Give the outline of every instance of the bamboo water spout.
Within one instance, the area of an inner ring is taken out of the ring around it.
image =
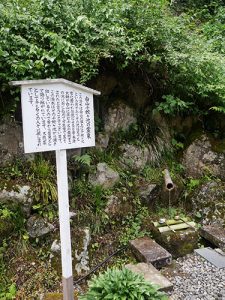
[[[166,170],[165,168],[164,173],[165,186],[168,191],[170,191],[174,189],[174,183],[173,183],[169,172],[167,168]]]

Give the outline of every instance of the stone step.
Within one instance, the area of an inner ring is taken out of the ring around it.
[[[173,284],[156,269],[152,264],[143,263],[139,263],[135,265],[133,264],[129,264],[125,266],[128,269],[135,273],[142,275],[145,279],[146,281],[155,285],[159,286],[159,290],[164,291],[171,291],[173,288]]]
[[[207,240],[218,247],[225,251],[225,229],[221,226],[216,224],[214,225],[207,225],[203,226],[200,230],[200,235]]]
[[[197,249],[194,251],[201,256],[215,266],[220,269],[224,269],[225,267],[225,253],[221,251],[223,250],[217,251],[209,247],[205,248]]]
[[[141,237],[143,238],[138,238],[134,240],[130,241],[130,245],[133,252],[136,257],[140,262],[151,263],[154,267],[159,268],[171,264],[172,260],[172,258],[171,254],[152,239],[148,237]]]

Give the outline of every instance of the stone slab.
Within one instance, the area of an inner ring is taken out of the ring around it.
[[[203,226],[200,230],[200,235],[207,240],[218,247],[225,251],[225,229],[221,226],[216,224],[214,225],[207,225]]]
[[[173,288],[173,284],[165,277],[151,264],[141,263],[139,263],[135,265],[131,264],[126,265],[125,267],[133,272],[138,274],[143,275],[143,276],[147,282],[154,284],[158,286],[159,286],[159,290],[164,291],[171,291]]]
[[[152,239],[148,237],[141,237],[143,238],[138,238],[134,240],[130,241],[130,245],[133,252],[136,257],[140,262],[151,263],[154,267],[159,268],[160,268],[169,264],[171,264],[172,260],[172,258],[171,254]]]
[[[223,254],[221,254],[221,252],[216,251],[213,249],[209,247],[206,248],[196,249],[195,252],[204,258],[208,261],[215,266],[220,269],[223,268],[225,268],[225,253]]]

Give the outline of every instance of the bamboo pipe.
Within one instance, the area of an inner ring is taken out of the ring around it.
[[[164,171],[164,175],[165,185],[167,190],[170,191],[174,189],[174,185],[173,183],[169,172],[168,169],[165,169]]]

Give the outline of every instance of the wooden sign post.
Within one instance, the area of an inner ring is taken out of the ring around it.
[[[100,92],[69,81],[64,79],[48,79],[44,80],[38,80],[16,81],[11,82],[11,85],[21,86],[22,113],[23,121],[24,149],[25,153],[41,152],[56,150],[57,177],[58,195],[59,214],[60,230],[61,252],[62,267],[63,297],[64,300],[73,300],[73,294],[72,256],[71,245],[70,224],[69,209],[68,184],[66,149],[86,147],[91,147],[95,145],[94,116],[93,99],[93,95],[100,95]]]

